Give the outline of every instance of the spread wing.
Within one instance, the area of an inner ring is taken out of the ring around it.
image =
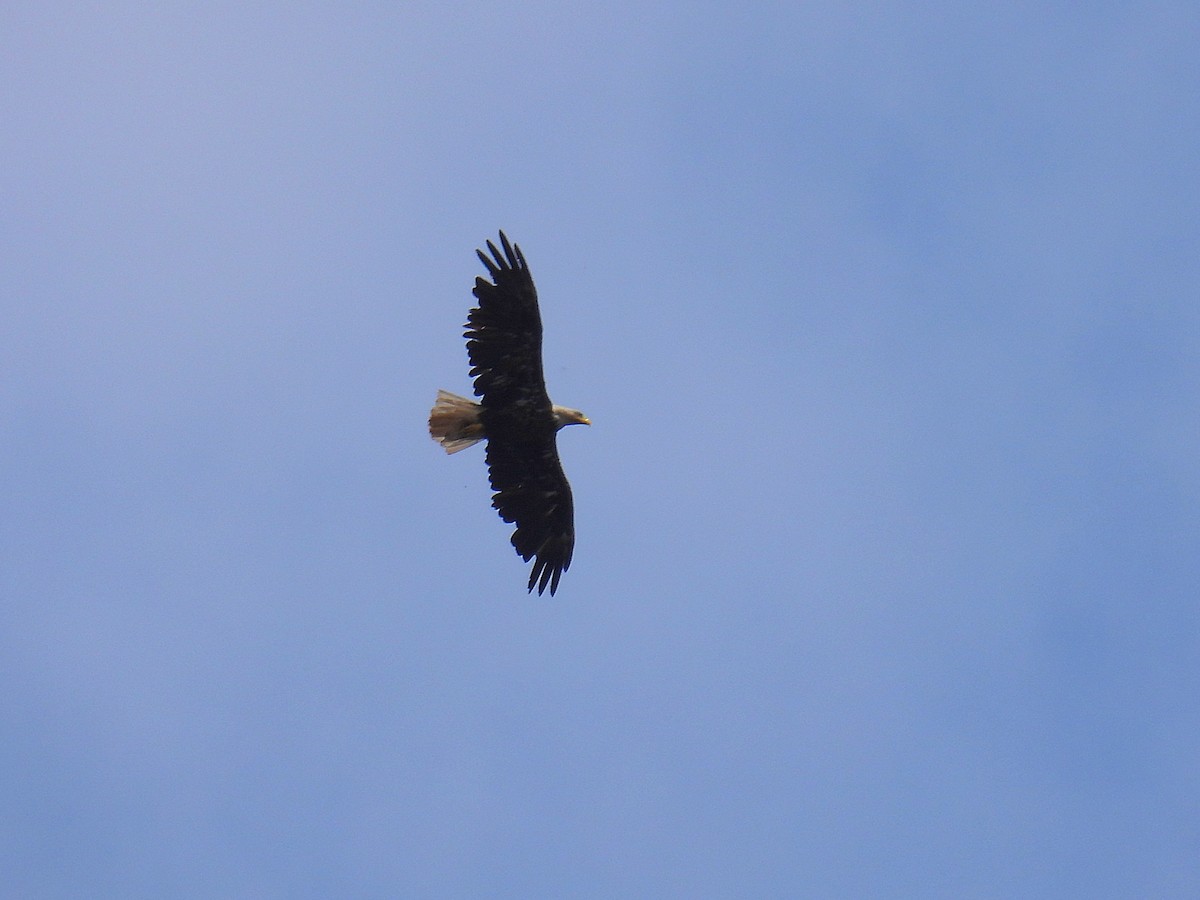
[[[539,595],[549,586],[551,596],[555,593],[561,574],[569,567],[574,547],[573,504],[571,492],[556,452],[555,438],[552,434],[546,444],[535,445],[489,438],[487,452],[490,482],[495,492],[492,503],[504,521],[517,524],[510,540],[518,553],[526,561],[536,556],[527,587],[531,592],[536,584]]]
[[[487,246],[491,256],[477,252],[493,280],[477,277],[473,292],[479,303],[469,314],[465,335],[475,391],[481,399],[481,418],[488,438],[487,459],[490,481],[494,494],[492,502],[503,520],[517,525],[510,541],[524,560],[536,557],[529,581],[530,592],[536,584],[540,595],[548,585],[552,596],[571,559],[574,544],[573,505],[570,488],[558,457],[555,438],[557,426],[545,385],[542,364],[542,328],[536,291],[523,254],[500,232],[502,252],[489,240]]]

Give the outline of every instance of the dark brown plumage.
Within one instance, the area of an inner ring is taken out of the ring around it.
[[[479,304],[469,312],[465,334],[475,393],[480,404],[441,391],[430,418],[430,434],[452,453],[485,438],[490,482],[494,493],[492,504],[503,520],[516,525],[510,541],[523,560],[535,559],[527,589],[555,593],[562,573],[570,566],[574,544],[573,504],[571,491],[557,454],[556,433],[567,424],[591,424],[581,412],[552,405],[545,388],[542,364],[542,327],[536,291],[523,253],[500,232],[502,252],[490,241],[486,242],[490,255],[477,251],[492,280],[477,276],[473,292]]]

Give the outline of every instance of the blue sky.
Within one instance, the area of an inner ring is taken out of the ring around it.
[[[0,871],[15,897],[1192,897],[1200,893],[1200,154],[1200,9],[1193,4],[605,4],[13,4],[0,13],[0,189],[8,225],[0,256],[6,327],[0,335]],[[481,451],[446,458],[424,431],[435,389],[468,390],[462,331],[481,244],[502,228],[523,247],[541,292],[550,394],[594,420],[559,439],[578,507],[576,558],[555,599],[525,595],[526,572],[490,506]]]

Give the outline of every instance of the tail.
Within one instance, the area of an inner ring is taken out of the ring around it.
[[[448,454],[458,452],[477,443],[485,438],[484,428],[479,416],[481,406],[470,399],[439,389],[436,401],[430,413],[429,426],[431,437],[440,443]]]

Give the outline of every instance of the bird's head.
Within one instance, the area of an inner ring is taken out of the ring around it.
[[[577,424],[591,425],[590,421],[581,411],[558,406],[554,406],[552,411],[555,419],[556,427],[559,429],[568,425]]]

